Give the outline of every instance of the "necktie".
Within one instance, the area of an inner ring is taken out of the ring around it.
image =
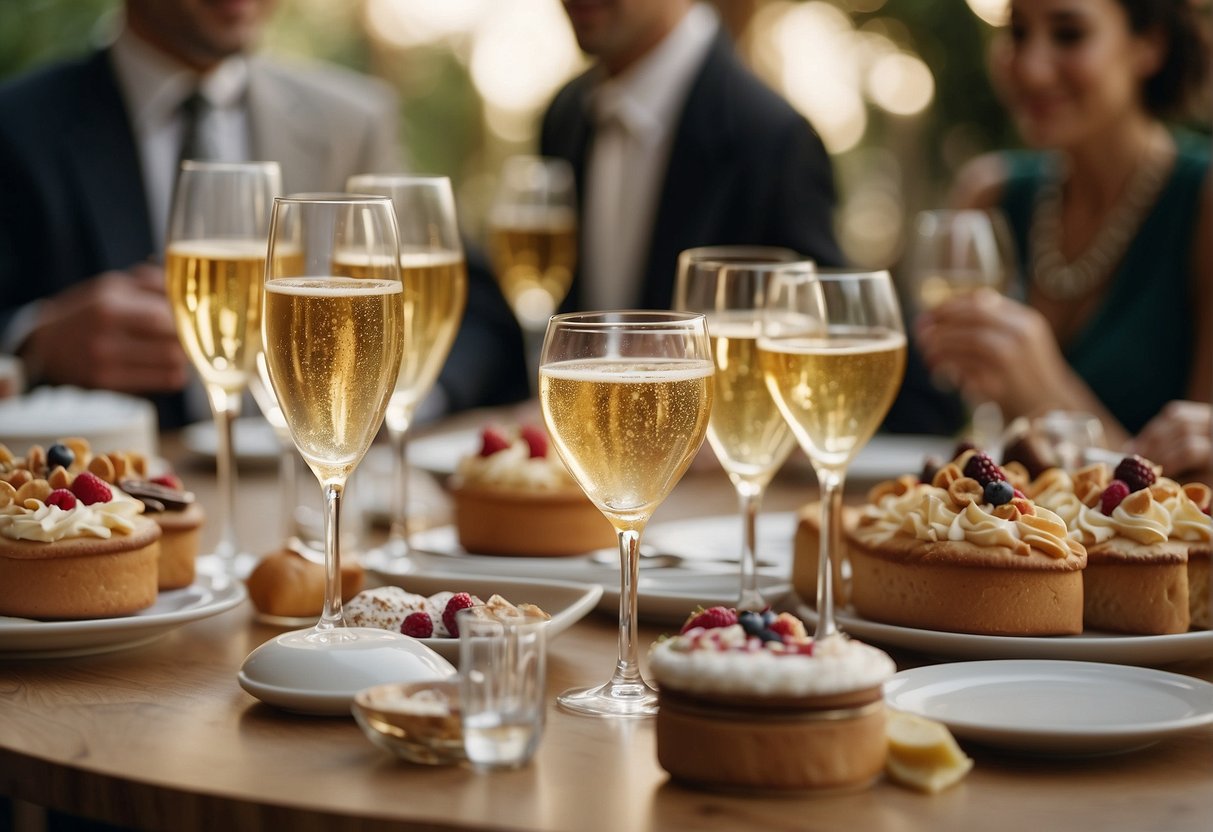
[[[197,160],[214,160],[220,157],[216,132],[214,107],[202,93],[196,90],[181,103],[183,122],[182,142],[179,161],[190,159]]]
[[[586,284],[583,290],[584,301],[589,309],[610,309],[632,306],[629,296],[630,281],[625,273],[631,245],[624,216],[626,206],[625,173],[628,133],[617,113],[599,115],[592,148],[587,180],[585,231],[585,260]]]

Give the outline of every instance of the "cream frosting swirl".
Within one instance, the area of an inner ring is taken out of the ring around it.
[[[1148,491],[1136,492],[1144,496],[1139,499],[1132,499],[1136,494],[1126,498],[1114,510],[1111,516],[1118,533],[1139,543],[1146,544],[1160,543],[1167,540],[1171,531],[1171,516],[1165,507],[1151,496]],[[1146,502],[1144,510],[1136,510],[1139,502]]]
[[[555,453],[550,452],[544,457],[531,457],[529,447],[524,439],[519,438],[514,440],[509,446],[488,456],[472,455],[461,459],[457,469],[457,481],[462,484],[485,485],[500,488],[550,493],[559,492],[580,492],[579,488],[563,463]]]
[[[137,516],[143,511],[143,504],[115,490],[112,501],[85,505],[79,502],[72,508],[67,510],[35,500],[27,500],[25,505],[12,504],[0,509],[0,536],[14,540],[52,542],[68,538],[91,537],[109,539],[114,533],[129,534],[134,530]]]
[[[1203,512],[1196,503],[1185,494],[1181,492],[1161,503],[1162,507],[1169,513],[1171,520],[1171,536],[1177,539],[1189,542],[1213,542],[1213,518]]]

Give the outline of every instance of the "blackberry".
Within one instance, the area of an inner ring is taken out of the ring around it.
[[[1156,481],[1156,477],[1148,462],[1139,456],[1134,455],[1123,458],[1114,471],[1114,478],[1123,481],[1132,493],[1149,487]]]
[[[966,463],[963,472],[964,476],[974,479],[984,487],[992,482],[1006,480],[1005,476],[1000,467],[985,452],[978,452],[971,456]]]

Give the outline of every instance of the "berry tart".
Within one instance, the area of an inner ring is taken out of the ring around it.
[[[1003,470],[987,454],[971,449],[920,478],[909,475],[876,485],[845,531],[851,576],[850,603],[867,620],[909,627],[976,634],[1031,636],[1078,634],[1083,628],[1083,577],[1088,555],[1082,543],[1071,537],[1061,516],[1027,498],[1017,485],[1026,483],[1022,466]],[[795,558],[816,563],[815,537],[804,531]]]
[[[1193,617],[1203,620],[1207,617],[1207,590],[1198,593],[1194,606],[1190,588],[1201,581],[1200,571],[1207,570],[1211,520],[1205,512],[1209,504],[1209,488],[1201,484],[1182,485],[1163,477],[1149,461],[1135,456],[1125,457],[1113,470],[1103,463],[1091,465],[1069,474],[1060,468],[1046,470],[1026,487],[1036,502],[1051,509],[1065,520],[1071,537],[1085,545],[1089,560],[1084,572],[1084,623],[1088,628],[1138,634],[1165,634],[1186,632]],[[1194,576],[1189,574],[1190,563],[1195,564]]]
[[[0,615],[45,619],[84,619],[126,615],[152,605],[156,601],[160,527],[143,515],[144,505],[103,480],[95,471],[120,464],[134,469],[145,468],[145,459],[137,454],[92,457],[84,440],[68,439],[44,449],[33,445],[24,458],[16,458],[0,444]]]
[[[549,452],[548,436],[541,428],[526,425],[516,432],[494,427],[484,428],[480,453],[462,459],[452,482],[456,525],[461,546],[468,552],[493,555],[556,556],[572,555],[615,545],[615,533],[606,518],[586,497],[558,456]]]
[[[158,585],[160,590],[183,588],[193,584],[196,572],[196,562],[200,546],[200,530],[206,516],[196,501],[193,492],[185,491],[179,478],[170,472],[150,479],[138,476],[125,476],[115,474],[119,487],[129,495],[143,502],[146,514],[161,527]]]
[[[501,618],[516,617],[522,615],[550,619],[550,615],[534,604],[515,605],[499,595],[493,594],[486,602],[471,593],[445,591],[426,596],[410,592],[398,586],[381,586],[360,592],[344,608],[344,615],[347,625],[354,627],[368,627],[395,631],[414,638],[457,638],[459,634],[456,614],[463,609],[483,606],[486,615]]]
[[[875,781],[885,765],[887,746],[882,685],[896,670],[887,654],[840,634],[818,642],[808,637],[800,620],[786,613],[741,612],[719,607],[692,614],[678,635],[656,642],[649,653],[651,671],[659,687],[659,709],[656,722],[658,763],[678,782],[704,788],[779,793],[863,788]]]

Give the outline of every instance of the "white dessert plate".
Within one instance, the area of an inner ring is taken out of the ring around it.
[[[0,400],[0,442],[22,457],[30,446],[37,444],[44,448],[64,437],[81,437],[87,439],[94,450],[103,452],[123,450],[136,451],[153,458],[157,452],[156,408],[147,400],[110,391],[92,390],[64,386],[37,388],[26,395]]]
[[[659,569],[641,574],[637,589],[639,617],[646,622],[664,624],[682,624],[696,607],[735,606],[739,597],[740,579],[738,573],[703,574],[684,569]],[[783,608],[792,592],[791,587],[786,578],[760,573],[758,584],[764,598],[773,608]],[[605,612],[618,612],[620,594],[619,579],[617,574],[612,585],[606,585],[598,608]]]
[[[497,594],[514,604],[530,603],[538,606],[551,616],[547,629],[547,636],[550,640],[569,628],[594,608],[603,592],[601,585],[551,580],[525,580],[496,577],[476,577],[462,573],[456,574],[394,575],[368,570],[369,585],[397,585],[411,592],[427,596],[442,591],[467,592],[487,601],[491,595]],[[417,640],[453,663],[458,662],[459,642],[457,638],[428,638]]]
[[[114,618],[67,621],[38,621],[0,616],[0,659],[57,658],[95,654],[135,647],[152,641],[183,625],[224,612],[240,604],[247,597],[243,583],[238,581],[216,588],[209,579],[202,577],[186,588],[161,592],[153,606],[132,615]]]
[[[848,468],[848,481],[867,481],[891,478],[907,473],[916,473],[922,469],[924,456],[929,455],[948,457],[955,446],[955,440],[937,436],[902,434],[881,434],[872,438]],[[454,473],[460,458],[478,452],[481,442],[481,428],[466,428],[460,430],[433,434],[410,440],[408,448],[409,464],[437,475],[448,476]]]
[[[742,541],[742,521],[738,514],[653,523],[643,534],[643,543],[655,552],[673,554],[685,559],[687,565],[694,565],[697,560],[738,563]],[[758,516],[756,546],[759,559],[786,575],[791,566],[793,554],[793,542],[798,520],[795,512],[762,513]]]
[[[233,440],[234,452],[237,462],[260,465],[276,464],[282,452],[277,437],[269,423],[262,416],[250,416],[237,419],[233,424]],[[203,421],[187,425],[181,432],[182,441],[186,449],[195,455],[214,460],[217,450],[217,438],[213,422]]]
[[[1148,746],[1176,733],[1213,723],[1213,684],[1178,674],[1143,668],[1098,663],[1042,660],[1005,660],[955,663],[922,667],[899,672],[884,686],[887,705],[945,723],[959,738],[1019,752],[1053,755],[1080,756],[1127,752]]]
[[[840,612],[837,616],[840,627],[853,636],[885,646],[912,650],[932,655],[960,659],[1042,659],[1102,662],[1149,667],[1213,656],[1213,631],[1196,631],[1167,635],[1128,635],[1099,632],[1087,632],[1075,636],[1030,637],[979,635],[926,630],[872,622],[850,612]],[[807,621],[816,621],[815,610],[803,603],[797,606],[797,613]]]

